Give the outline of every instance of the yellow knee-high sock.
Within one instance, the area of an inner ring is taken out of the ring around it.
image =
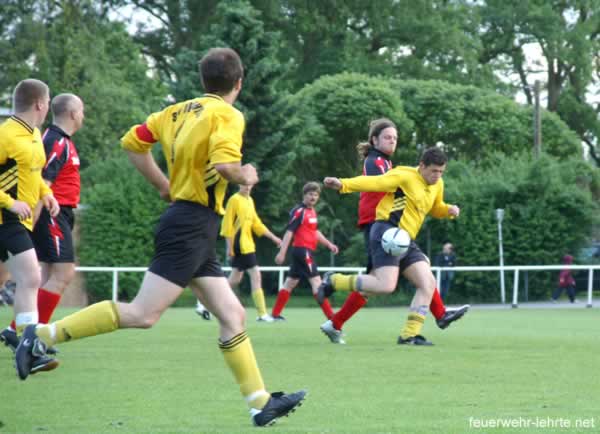
[[[40,326],[36,329],[36,333],[43,342],[51,346],[55,344],[75,339],[107,333],[111,332],[119,328],[119,313],[115,302],[111,301],[104,301],[92,305],[51,324]]]
[[[425,317],[426,316],[414,311],[410,311],[405,324],[402,330],[400,335],[402,339],[406,339],[420,334],[425,320]]]
[[[262,288],[258,288],[258,289],[252,292],[252,296],[256,309],[257,309],[258,317],[261,317],[267,314],[266,302],[265,301],[264,293]]]
[[[250,408],[261,409],[265,406],[271,396],[265,389],[264,383],[256,361],[252,346],[250,340],[245,331],[224,342],[220,342],[219,346],[222,352],[226,362],[233,374],[240,388],[241,393]]]
[[[336,273],[331,276],[331,281],[336,291],[352,291],[356,290],[356,284],[358,275],[347,275]]]

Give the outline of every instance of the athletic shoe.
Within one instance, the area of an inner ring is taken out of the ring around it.
[[[14,352],[15,352],[19,342],[16,332],[7,328],[0,332],[0,341],[1,341]],[[46,350],[46,354],[55,355],[59,352],[56,348],[52,347],[48,347]]]
[[[272,316],[273,321],[276,322],[282,322],[286,321],[286,318],[280,315],[276,315],[278,316]]]
[[[7,328],[1,331],[0,334],[0,341],[1,341],[14,352],[15,352],[18,345],[19,344],[19,340],[17,336],[15,331],[14,331]]]
[[[295,411],[297,407],[301,406],[307,392],[303,390],[290,394],[285,394],[282,392],[278,392],[272,393],[270,398],[265,407],[259,410],[255,409],[250,410],[252,420],[255,426],[269,426],[274,424],[279,417],[287,416]]]
[[[265,314],[265,315],[258,317],[257,317],[256,321],[259,322],[265,322],[269,323],[274,322],[274,318],[270,315],[269,314]]]
[[[335,291],[335,290],[331,281],[331,276],[333,275],[333,271],[327,271],[323,277],[322,282],[318,288],[317,293],[317,300],[319,304],[322,304],[326,298],[330,297]]]
[[[60,362],[56,359],[50,358],[46,356],[37,357],[33,360],[30,373],[32,376],[38,372],[49,371],[56,369]]]
[[[344,333],[340,330],[337,330],[334,326],[331,320],[328,320],[320,326],[321,331],[329,338],[332,343],[337,344],[344,344],[346,343],[343,337]]]
[[[436,320],[437,325],[440,329],[444,329],[448,327],[451,323],[459,319],[470,309],[470,305],[466,304],[458,308],[447,308],[445,313],[442,318]]]
[[[15,364],[18,376],[21,380],[25,380],[37,363],[40,363],[38,359],[44,358],[46,353],[46,345],[39,339],[35,333],[36,325],[31,324],[26,327],[20,340],[15,352]],[[41,369],[37,368],[39,372]]]
[[[421,335],[417,335],[404,339],[401,337],[399,337],[397,343],[401,345],[416,345],[431,346],[434,344],[433,343],[427,340],[424,336]]]
[[[211,320],[211,314],[207,309],[202,306],[197,306],[195,312],[205,320]]]

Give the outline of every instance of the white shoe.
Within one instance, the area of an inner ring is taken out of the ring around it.
[[[274,322],[274,318],[270,315],[269,314],[265,314],[265,315],[257,317],[256,321],[259,322],[265,322],[269,323]]]
[[[211,314],[204,306],[199,304],[196,308],[195,310],[197,314],[203,318],[205,320],[211,320]]]
[[[320,326],[321,331],[329,338],[332,343],[337,344],[344,344],[346,343],[343,337],[344,335],[342,331],[335,328],[331,320],[328,320]]]

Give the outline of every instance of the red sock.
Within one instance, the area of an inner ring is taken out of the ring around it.
[[[37,304],[39,319],[39,323],[46,324],[50,321],[51,316],[59,303],[61,298],[60,294],[48,291],[42,288],[39,288],[37,298]],[[9,326],[14,330],[16,330],[16,324],[14,318]]]
[[[446,312],[446,308],[441,297],[439,292],[437,288],[435,288],[430,305],[430,310],[436,319],[441,319]]]
[[[61,296],[60,294],[56,293],[41,288],[38,290],[38,294],[37,303],[38,307],[39,323],[43,324],[47,324],[50,320],[54,311],[60,302]]]
[[[325,299],[323,303],[320,306],[323,312],[328,319],[332,319],[334,315],[332,308],[328,299]],[[312,294],[316,301],[317,296],[316,294]]]
[[[289,299],[291,294],[288,290],[282,288],[278,293],[278,295],[275,303],[272,310],[272,316],[275,317],[280,316],[281,312],[285,306]]]
[[[347,321],[359,310],[367,303],[367,299],[361,295],[358,291],[352,291],[348,297],[339,311],[333,316],[332,321],[334,328],[338,330],[341,330],[345,322]]]

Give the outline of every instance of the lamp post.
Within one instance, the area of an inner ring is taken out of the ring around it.
[[[500,274],[501,296],[501,301],[504,305],[506,299],[505,292],[504,267],[503,249],[502,226],[502,222],[504,215],[504,209],[496,209],[496,217],[498,224],[498,234],[499,256]]]

